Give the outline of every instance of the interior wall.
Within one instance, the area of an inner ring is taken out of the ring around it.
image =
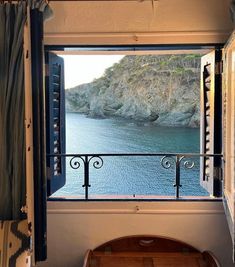
[[[55,2],[50,2],[54,13],[54,18],[46,23],[45,34],[45,43],[48,44],[144,44],[170,44],[199,43],[224,43],[227,39],[232,29],[229,11],[230,0],[178,0],[132,1],[87,1],[73,2],[69,1]]]
[[[144,234],[171,237],[190,244],[201,250],[210,250],[217,256],[223,266],[232,267],[232,246],[222,204],[217,202],[153,202],[142,203],[126,202],[110,203],[48,202],[48,261],[38,264],[39,267],[55,266],[59,267],[66,266],[82,266],[82,259],[87,249],[92,249],[109,240],[124,236]],[[45,44],[80,45],[111,44],[150,44],[225,43],[232,30],[229,12],[229,0],[157,0],[152,5],[152,1],[132,1],[72,2],[68,1],[58,2],[51,2],[55,17],[46,23],[45,32]]]
[[[39,267],[48,267],[50,266],[63,267],[67,266],[72,267],[82,266],[83,258],[87,249],[93,249],[105,242],[120,237],[134,235],[153,235],[173,238],[187,243],[202,251],[207,250],[211,251],[216,255],[220,262],[222,267],[232,267],[232,250],[231,241],[224,212],[223,207],[221,202],[187,202],[182,202],[48,202],[48,258],[47,262],[38,264]]]

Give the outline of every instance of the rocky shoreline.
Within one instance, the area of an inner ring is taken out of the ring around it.
[[[66,90],[66,111],[81,113],[93,118],[99,118],[118,117],[140,122],[152,123],[160,126],[181,127],[200,127],[200,56],[196,55],[152,55],[150,56],[126,56],[118,63],[107,69],[102,77],[88,84],[85,84]]]

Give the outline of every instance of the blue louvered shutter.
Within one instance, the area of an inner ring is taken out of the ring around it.
[[[201,148],[200,150],[201,154],[221,154],[222,147],[221,146],[222,142],[221,135],[221,125],[222,121],[221,114],[221,75],[220,71],[221,51],[219,50],[215,50],[202,57],[201,62],[201,123],[200,127],[201,133]],[[201,157],[201,171],[200,184],[213,196],[220,196],[221,192],[221,158],[217,157]]]
[[[66,176],[65,171],[65,157],[57,156],[55,155],[58,154],[65,154],[65,146],[66,148],[65,139],[65,102],[64,79],[64,62],[62,58],[52,53],[47,53],[46,56],[46,123],[46,149],[47,155],[55,154],[54,157],[47,156],[47,195],[49,196],[65,185]]]

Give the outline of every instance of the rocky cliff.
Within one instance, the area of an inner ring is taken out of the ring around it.
[[[66,108],[67,112],[77,112],[86,114],[92,117],[103,118],[116,116],[146,122],[151,122],[163,126],[195,127],[199,127],[200,110],[200,89],[200,56],[196,55],[144,55],[140,56],[126,56],[117,63],[107,69],[102,77],[88,84],[85,84],[66,90]]]

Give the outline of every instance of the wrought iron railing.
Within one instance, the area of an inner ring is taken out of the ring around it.
[[[85,199],[88,200],[89,198],[89,188],[91,187],[90,178],[90,172],[91,168],[98,170],[104,166],[105,162],[105,158],[114,157],[129,157],[133,158],[138,157],[142,157],[147,158],[152,157],[156,157],[161,158],[159,162],[161,167],[167,170],[169,169],[174,170],[174,176],[173,178],[174,182],[172,186],[175,188],[175,198],[179,200],[180,194],[180,190],[182,186],[181,175],[182,169],[187,170],[193,169],[195,166],[196,159],[204,158],[207,159],[213,158],[217,163],[221,161],[223,155],[219,154],[200,154],[192,153],[194,154],[185,153],[181,154],[169,153],[123,153],[119,154],[51,154],[46,156],[56,158],[65,157],[68,159],[67,164],[68,169],[68,165],[74,170],[79,170],[83,169],[84,173],[83,179],[83,183],[82,187],[84,188]],[[201,164],[199,163],[201,169]],[[199,177],[196,178],[199,180]]]

